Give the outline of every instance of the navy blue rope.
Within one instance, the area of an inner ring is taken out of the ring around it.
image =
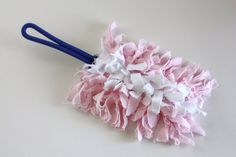
[[[24,37],[29,40],[43,44],[51,47],[64,52],[67,54],[72,56],[88,64],[92,64],[93,63],[96,56],[93,56],[84,51],[69,44],[63,41],[52,35],[38,26],[32,23],[27,23],[22,27],[21,32]],[[43,35],[49,39],[52,41],[50,41],[49,41],[33,36],[28,34],[27,31],[28,28],[31,28],[35,30]]]

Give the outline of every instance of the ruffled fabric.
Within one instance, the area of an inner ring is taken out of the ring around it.
[[[93,65],[85,65],[83,69],[80,73],[80,81],[74,85],[70,92],[68,99],[75,107],[85,112],[89,112],[116,128],[120,128],[121,130],[125,130],[128,124],[133,122],[137,125],[135,130],[138,141],[144,138],[150,139],[156,142],[174,143],[178,145],[179,143],[194,145],[192,138],[195,134],[203,136],[206,135],[204,131],[195,120],[195,116],[200,115],[206,116],[206,113],[202,109],[204,102],[210,95],[212,91],[217,85],[215,79],[212,79],[208,71],[203,70],[199,66],[184,61],[179,57],[172,57],[170,52],[163,52],[155,44],[142,40],[135,42],[124,40],[123,35],[117,31],[117,24],[114,22],[109,25],[102,39],[102,49]]]

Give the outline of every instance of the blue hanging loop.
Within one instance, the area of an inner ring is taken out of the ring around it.
[[[74,57],[88,64],[92,64],[93,63],[96,56],[93,56],[84,51],[69,44],[63,41],[52,35],[38,26],[32,23],[27,23],[22,27],[21,32],[24,37],[29,40],[43,44],[64,52],[69,55]],[[31,28],[35,30],[43,35],[49,39],[52,41],[50,41],[49,41],[33,36],[28,34],[27,31],[28,28]]]

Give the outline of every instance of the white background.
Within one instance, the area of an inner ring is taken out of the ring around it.
[[[86,0],[1,0],[0,7],[0,157],[59,157],[92,156],[100,157],[109,156],[133,156],[137,157],[142,156],[179,156],[184,157],[201,156],[230,157],[235,154],[236,136],[236,106],[235,102],[236,76],[236,51],[236,0],[147,0],[137,1],[119,0],[96,1]],[[91,53],[96,53],[100,47],[100,38],[106,27],[112,20],[116,20],[118,24],[131,40],[142,38],[157,43],[164,49],[171,49],[174,56],[180,56],[192,62],[201,64],[203,68],[209,69],[212,75],[218,80],[220,87],[214,91],[212,96],[207,103],[205,109],[208,113],[208,117],[200,121],[208,136],[195,138],[196,146],[180,146],[156,144],[147,141],[137,142],[133,133],[123,133],[105,125],[99,120],[87,114],[77,111],[66,102],[67,93],[74,81],[73,75],[83,64],[79,61],[56,50],[25,40],[20,33],[21,26],[28,21],[36,23],[55,35]]]

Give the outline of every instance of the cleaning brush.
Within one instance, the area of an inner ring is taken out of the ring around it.
[[[80,77],[80,81],[76,83],[69,92],[68,101],[77,108],[85,112],[91,113],[112,126],[121,130],[125,130],[130,123],[136,123],[135,133],[139,141],[144,138],[152,140],[156,142],[175,143],[177,145],[181,143],[186,144],[194,145],[193,136],[198,135],[204,136],[205,132],[196,121],[196,116],[201,115],[206,116],[206,112],[202,110],[204,102],[211,94],[212,90],[217,86],[216,80],[211,77],[208,71],[204,70],[199,66],[186,61],[179,57],[172,57],[170,51],[163,51],[155,44],[142,39],[136,42],[125,40],[123,34],[118,31],[116,23],[112,21],[102,38],[101,50],[96,55],[92,55],[61,40],[47,32],[35,24],[29,23],[25,24],[22,28],[22,34],[26,39],[46,45],[66,53],[86,63],[83,68],[79,73]],[[27,28],[34,29],[52,41],[45,40],[28,34]]]

